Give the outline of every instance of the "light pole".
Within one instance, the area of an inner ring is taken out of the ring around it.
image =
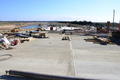
[[[115,10],[113,8],[113,28],[114,26],[114,22],[115,14]]]

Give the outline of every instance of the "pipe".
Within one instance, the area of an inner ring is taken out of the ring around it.
[[[35,73],[29,72],[20,71],[14,70],[8,70],[10,71],[5,71],[7,75],[8,72],[11,76],[12,75],[24,77],[33,78],[34,79],[38,79],[51,80],[94,80],[92,79],[87,79],[74,77],[58,76],[54,75],[42,74]]]

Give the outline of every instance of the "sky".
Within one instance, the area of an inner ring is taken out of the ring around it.
[[[108,21],[113,22],[113,10],[115,10],[115,16],[114,20],[115,22],[119,22],[120,20],[120,0],[0,0],[0,21],[85,21],[83,20],[94,22],[106,22]]]

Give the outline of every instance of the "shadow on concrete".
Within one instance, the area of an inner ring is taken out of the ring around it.
[[[109,40],[110,38],[111,42],[115,43],[116,45],[120,46],[120,37],[110,37]]]
[[[34,80],[36,79],[31,79],[29,78],[16,76],[8,75],[2,75],[1,77],[0,75],[0,80]]]

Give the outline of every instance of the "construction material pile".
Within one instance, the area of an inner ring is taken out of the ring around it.
[[[29,38],[25,38],[19,37],[14,34],[4,34],[2,35],[1,33],[0,38],[0,49],[3,49],[8,50],[13,49],[12,46],[14,46],[24,42],[25,41],[29,41]]]
[[[94,36],[93,37],[93,38],[103,44],[109,44],[110,43],[110,39],[102,37]]]
[[[93,42],[93,43],[106,44],[104,45],[108,44],[111,44],[120,45],[120,39],[119,35],[116,34],[118,33],[114,33],[114,35],[110,36],[98,36],[94,35],[93,38],[83,39],[86,41]],[[118,36],[115,36],[116,35]]]
[[[0,48],[8,50],[9,49],[13,49],[10,47],[10,43],[11,44],[5,36],[1,36],[0,39]]]
[[[63,40],[67,40],[71,41],[70,37],[68,36],[66,36],[61,39]]]
[[[0,34],[0,49],[4,49],[7,50],[13,48],[10,46],[14,46],[17,45],[21,43],[24,43],[25,41],[29,41],[33,38],[49,38],[45,32],[41,32],[37,31],[33,32],[35,31],[25,31],[27,32],[22,33],[24,32],[10,32],[2,34]]]

